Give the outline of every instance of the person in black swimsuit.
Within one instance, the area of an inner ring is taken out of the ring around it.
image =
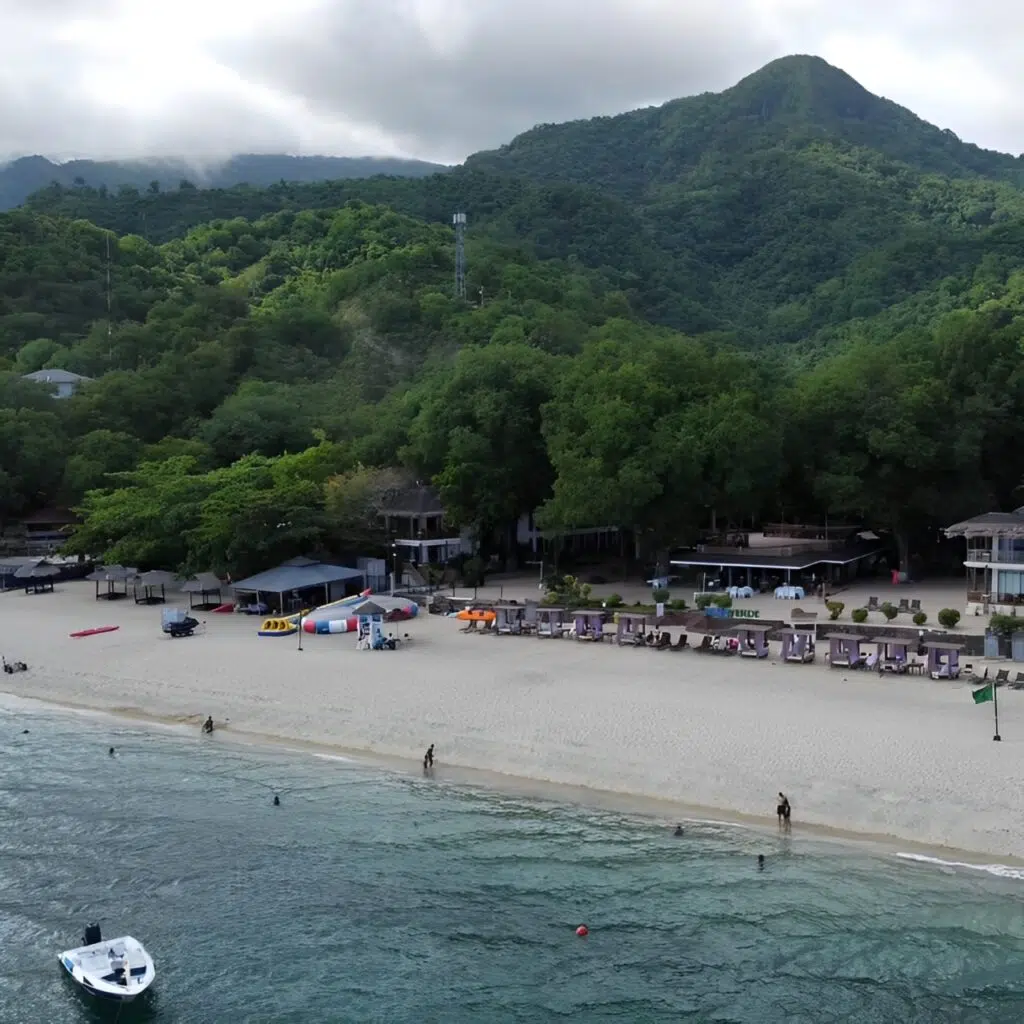
[[[782,826],[784,823],[788,825],[791,812],[789,800],[781,791],[778,795],[777,814],[780,826]]]
[[[431,770],[434,764],[434,744],[431,744],[424,755],[423,766],[425,772]]]

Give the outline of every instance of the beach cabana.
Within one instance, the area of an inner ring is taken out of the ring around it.
[[[860,667],[864,660],[860,645],[866,641],[865,637],[855,634],[834,633],[824,637],[830,644],[829,661],[832,668],[855,668]]]
[[[815,636],[814,631],[790,628],[778,631],[781,638],[781,657],[784,662],[807,663],[813,662],[815,658]]]
[[[633,645],[644,642],[647,615],[642,614],[621,612],[616,615],[616,642],[620,645]]]
[[[537,636],[547,638],[561,638],[564,630],[566,609],[558,607],[547,607],[537,606]]]
[[[889,638],[876,638],[874,642],[878,645],[878,665],[880,671],[902,674],[907,672],[908,662],[909,641]]]
[[[580,609],[572,612],[576,639],[580,641],[603,641],[603,628],[604,614],[597,610]]]
[[[738,626],[734,629],[734,634],[739,640],[739,649],[742,657],[755,658],[763,658],[768,656],[769,650],[767,635],[772,628],[770,625],[749,623]]]
[[[300,557],[288,560],[277,567],[232,584],[235,595],[245,595],[260,603],[276,598],[276,606],[281,611],[335,601],[359,592],[363,589],[365,575],[359,570],[316,561],[308,558]]]
[[[172,573],[161,570],[152,570],[136,576],[133,581],[133,591],[135,604],[141,603],[149,605],[162,603],[166,601],[166,587],[174,585],[177,581],[176,576]]]
[[[209,610],[222,604],[222,584],[219,578],[211,572],[197,574],[186,579],[180,588],[182,592],[189,595],[190,609]],[[196,604],[195,599],[198,594],[199,600]]]
[[[947,642],[931,641],[923,645],[927,653],[927,670],[932,679],[957,679],[960,673],[959,655],[964,649],[962,645]]]
[[[495,632],[500,635],[522,635],[526,613],[526,606],[513,604],[498,605],[494,608],[495,616]]]
[[[137,569],[117,565],[99,566],[85,578],[96,583],[96,599],[116,600],[128,597],[128,582],[135,579],[139,575]]]
[[[23,565],[13,573],[13,578],[18,586],[23,586],[25,594],[39,594],[54,591],[54,578],[60,575],[61,569],[42,560],[34,564]]]

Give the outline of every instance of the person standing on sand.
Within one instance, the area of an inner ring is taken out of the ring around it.
[[[784,793],[778,792],[777,814],[780,827],[784,825],[788,827],[790,818],[791,811],[790,802]]]
[[[431,744],[428,748],[424,756],[423,766],[425,772],[431,770],[434,765],[434,744]]]
[[[208,716],[202,727],[202,734],[211,734],[214,730],[214,724],[212,716]]]

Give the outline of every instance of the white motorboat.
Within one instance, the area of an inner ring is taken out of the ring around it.
[[[131,1001],[149,988],[155,978],[155,967],[152,959],[139,941],[129,935],[103,941],[99,925],[91,924],[86,928],[82,946],[59,953],[59,960],[72,979],[84,990],[90,994],[117,1001]]]

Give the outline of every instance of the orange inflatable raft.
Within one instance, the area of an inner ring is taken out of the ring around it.
[[[466,621],[493,622],[497,616],[493,610],[485,609],[478,609],[466,608],[457,613],[455,617],[459,620]]]

